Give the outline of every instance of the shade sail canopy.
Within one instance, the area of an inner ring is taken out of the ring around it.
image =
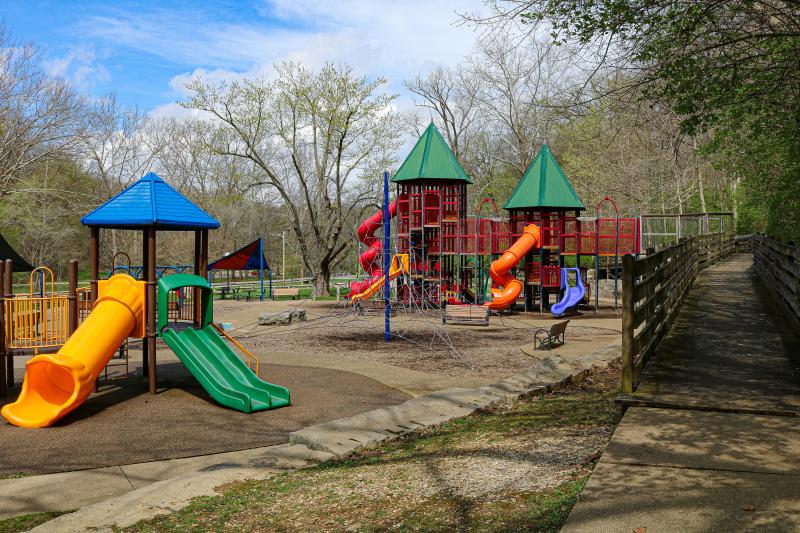
[[[520,210],[536,208],[574,209],[583,210],[586,209],[575,192],[566,176],[546,144],[545,144],[524,174],[511,196],[502,208],[509,210]]]
[[[473,183],[471,179],[465,172],[435,125],[431,122],[419,139],[396,173],[392,176],[392,182],[408,182],[422,180],[447,180],[457,182]]]
[[[258,239],[238,250],[215,261],[209,265],[208,270],[259,270],[263,267],[264,270],[270,270],[268,263],[262,252],[263,248],[261,239]],[[262,264],[259,257],[261,255]]]
[[[1,234],[0,237],[0,260],[5,260],[10,259],[13,263],[13,270],[16,272],[27,272],[31,271],[35,268],[17,253],[5,239]]]
[[[80,220],[84,225],[97,227],[131,229],[150,227],[162,230],[181,230],[214,229],[219,228],[219,222],[167,183],[155,173],[149,173],[125,189],[85,216]]]

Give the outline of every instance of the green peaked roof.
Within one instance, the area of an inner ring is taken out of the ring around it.
[[[503,208],[509,210],[545,207],[571,209],[585,209],[558,163],[546,144],[545,144],[527,170]]]
[[[419,139],[405,160],[392,178],[392,182],[401,182],[419,180],[445,180],[462,181],[470,184],[473,182],[465,172],[448,146],[445,140],[432,121]]]

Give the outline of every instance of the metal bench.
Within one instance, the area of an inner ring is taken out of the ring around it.
[[[490,310],[486,306],[465,304],[463,305],[444,305],[442,312],[442,324],[448,324],[475,325],[481,325],[488,326]]]
[[[295,287],[296,288],[273,288],[273,295],[275,298],[280,297],[290,297],[293,299],[299,299],[299,293],[300,289]]]
[[[570,320],[565,321],[553,324],[549,329],[541,328],[534,333],[534,349],[544,349],[549,350],[557,343],[563,345],[565,342],[565,331]]]

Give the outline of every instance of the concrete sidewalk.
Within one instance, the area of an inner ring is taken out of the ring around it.
[[[750,256],[736,256],[701,273],[676,321],[646,371],[636,393],[619,397],[628,408],[563,529],[570,532],[645,531],[799,531],[800,525],[800,373],[798,339],[776,309],[753,274]]]

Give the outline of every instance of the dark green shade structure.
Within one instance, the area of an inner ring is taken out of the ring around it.
[[[407,182],[413,182],[421,180],[443,180],[471,184],[472,180],[465,172],[448,146],[445,140],[435,125],[431,122],[397,171],[392,178],[392,182],[396,183]]]
[[[547,145],[545,144],[527,170],[503,208],[507,210],[523,210],[541,208],[570,209],[585,210],[584,206],[573,189],[566,176]]]

